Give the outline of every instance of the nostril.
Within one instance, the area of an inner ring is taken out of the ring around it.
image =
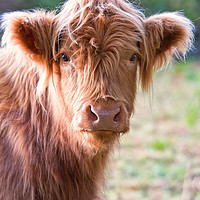
[[[119,123],[121,119],[121,108],[119,108],[119,110],[117,114],[115,115],[113,119],[114,123]]]
[[[88,106],[87,111],[88,116],[90,121],[94,121],[98,120],[98,117],[95,113],[92,108],[92,106]]]

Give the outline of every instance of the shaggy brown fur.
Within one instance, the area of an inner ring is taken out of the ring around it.
[[[129,119],[134,110],[134,102],[138,83],[141,83],[142,90],[147,91],[151,84],[153,74],[175,56],[185,55],[186,51],[191,48],[193,38],[191,22],[179,13],[165,13],[146,18],[143,14],[129,3],[122,0],[68,0],[58,14],[41,10],[30,12],[16,12],[3,14],[2,27],[4,31],[0,52],[0,200],[88,200],[103,199],[102,190],[104,183],[104,170],[111,151],[119,139],[120,134],[129,131]],[[95,118],[92,109],[112,114],[110,110],[120,109],[114,120],[121,123],[110,130],[109,124],[106,129],[92,127],[91,119]]]

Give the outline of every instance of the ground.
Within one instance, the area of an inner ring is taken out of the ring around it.
[[[148,94],[139,93],[137,98],[135,115],[131,119],[131,131],[121,139],[121,147],[117,149],[111,162],[111,166],[108,170],[107,174],[108,178],[108,189],[106,193],[110,200],[179,200],[187,200],[200,199],[200,167],[200,73],[200,62],[196,61],[187,61],[187,63],[180,63],[161,71],[157,73],[154,82],[152,91]],[[186,197],[188,195],[191,197]]]

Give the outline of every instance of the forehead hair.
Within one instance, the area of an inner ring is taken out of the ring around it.
[[[54,57],[59,50],[63,38],[68,41],[71,46],[74,45],[80,49],[84,50],[81,55],[83,60],[85,60],[83,54],[84,56],[85,49],[87,49],[87,56],[88,54],[89,46],[98,51],[98,53],[102,52],[107,53],[106,49],[107,50],[115,51],[113,47],[117,45],[117,49],[129,48],[130,44],[136,44],[137,40],[139,43],[143,34],[143,27],[142,20],[144,17],[142,13],[137,9],[136,9],[129,3],[124,1],[118,0],[109,1],[105,0],[71,0],[66,2],[62,10],[56,17],[55,22],[56,26],[54,34],[54,48],[55,46]]]

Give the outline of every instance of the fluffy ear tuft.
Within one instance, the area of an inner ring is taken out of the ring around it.
[[[38,59],[51,54],[50,50],[51,50],[52,21],[54,16],[53,13],[47,13],[44,11],[37,11],[33,12],[17,12],[7,13],[3,15],[2,26],[4,33],[2,39],[2,46],[7,48],[11,51],[17,51],[21,50],[21,52],[27,55],[32,55],[29,57],[33,58]]]
[[[144,45],[145,51],[145,60],[142,65],[140,74],[141,78],[142,86],[143,90],[148,90],[150,86],[152,81],[152,77],[155,71],[159,70],[162,66],[166,64],[173,59],[173,54],[178,58],[185,57],[186,52],[191,49],[193,42],[193,31],[194,27],[190,20],[186,18],[181,14],[176,12],[177,13],[167,13],[155,15],[148,18],[144,21],[145,28],[146,34],[146,40]]]

